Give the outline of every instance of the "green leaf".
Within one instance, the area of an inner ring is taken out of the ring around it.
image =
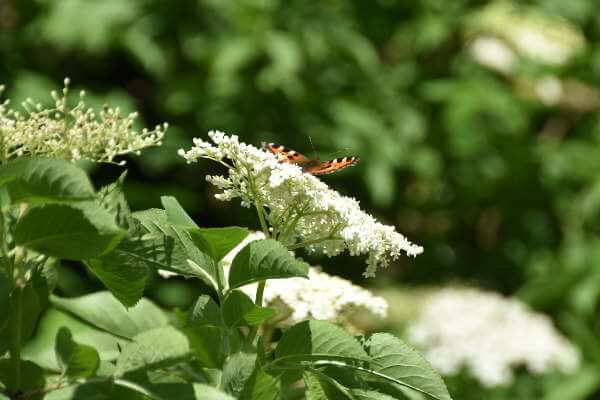
[[[285,331],[277,346],[275,353],[275,361],[288,359],[299,360],[337,359],[344,358],[353,359],[357,361],[370,361],[369,357],[355,338],[338,326],[325,321],[309,320],[297,324]]]
[[[351,389],[350,392],[355,400],[395,400],[398,398],[373,390],[355,389]]]
[[[231,328],[239,326],[244,320],[244,316],[249,312],[255,308],[254,302],[244,293],[238,290],[230,291],[225,299],[222,306],[223,310],[223,318],[226,325]]]
[[[363,345],[368,354],[372,357],[374,363],[368,372],[394,383],[405,386],[426,394],[438,400],[451,400],[451,397],[441,377],[419,353],[391,334],[383,333],[378,333],[363,339]]]
[[[171,326],[166,326],[141,333],[133,338],[133,342],[128,344],[123,348],[122,352],[117,361],[115,375],[120,376],[130,372],[161,368],[167,367],[178,363],[184,360],[190,353],[190,346],[186,336]]]
[[[69,204],[47,204],[30,208],[19,220],[16,226],[15,237],[16,244],[32,249],[46,255],[64,259],[81,260],[96,257],[116,246],[123,236],[125,232],[116,225],[114,216],[109,213],[95,202],[89,201]]]
[[[97,194],[97,198],[101,206],[105,208],[109,213],[116,216],[116,221],[119,226],[125,229],[129,229],[132,225],[132,214],[124,194],[123,189],[124,181],[128,171],[124,171],[115,182],[100,188]]]
[[[276,315],[276,311],[274,309],[266,307],[260,307],[256,306],[244,315],[244,320],[248,325],[253,326],[259,325]]]
[[[91,200],[94,196],[94,191],[91,183],[85,172],[70,162],[61,160],[41,158],[20,157],[0,166],[0,186],[7,185],[13,203],[24,201],[33,202],[61,201],[70,200]]]
[[[109,292],[103,291],[75,298],[63,298],[56,296],[51,296],[51,301],[55,306],[71,313],[90,324],[108,332],[131,339],[144,332],[156,328],[168,325],[168,320],[164,312],[148,299],[141,299],[136,306],[127,309],[112,296]]]
[[[17,384],[16,372],[10,359],[6,358],[4,359],[0,359],[0,382],[4,382],[5,386],[15,392],[29,391],[43,388],[45,384],[45,379],[43,370],[37,365],[30,361],[21,361],[20,365],[19,384]],[[40,394],[29,397],[27,399],[41,400],[44,396],[41,392]]]
[[[209,228],[202,228],[190,229],[188,230],[194,243],[210,255],[214,260],[219,261],[246,238],[249,234],[249,230],[245,228],[233,226],[235,227]]]
[[[149,398],[129,388],[125,388],[112,382],[107,380],[106,382],[97,382],[68,386],[62,389],[52,391],[47,394],[44,400],[85,400],[89,399],[94,400],[146,400]]]
[[[227,356],[226,349],[228,345],[226,341],[228,339],[222,328],[208,325],[192,325],[183,329],[190,342],[191,347],[195,357],[204,368],[221,368]],[[234,331],[233,335],[237,334]]]
[[[274,400],[278,398],[280,390],[279,383],[277,379],[263,371],[258,363],[256,354],[242,353],[236,353],[229,357],[224,367],[221,383],[221,387],[228,393],[241,400]]]
[[[216,264],[212,257],[197,247],[192,240],[189,233],[184,229],[170,223],[164,210],[152,209],[134,213],[133,215],[150,234],[163,238],[166,259],[164,269],[188,276],[193,276],[201,279],[216,290],[218,290]]]
[[[186,212],[174,196],[161,196],[161,202],[165,210],[167,217],[168,221],[172,224],[188,228],[197,228],[198,226],[193,220]]]
[[[5,336],[8,328],[9,313],[10,307],[10,298],[11,284],[3,269],[0,266],[0,355],[5,353],[8,348],[8,338]]]
[[[275,310],[256,306],[252,300],[243,292],[239,290],[234,290],[229,292],[222,305],[224,322],[230,328],[236,327],[244,323],[244,322],[250,325],[257,325],[270,318],[275,315]]]
[[[51,308],[45,312],[40,320],[35,334],[26,344],[22,350],[22,357],[38,364],[45,369],[55,371],[61,371],[56,359],[55,350],[55,343],[58,332],[61,327],[67,327],[72,333],[73,339],[79,344],[92,346],[98,351],[100,359],[104,361],[115,360],[119,354],[119,345],[124,345],[127,341],[111,334],[99,330],[66,313]]]
[[[111,251],[97,258],[88,261],[87,265],[117,299],[126,306],[133,306],[141,299],[146,285],[148,266],[153,266],[153,257],[155,257],[157,249],[153,244],[142,238],[132,238],[126,237]]]
[[[250,283],[268,279],[296,277],[307,277],[309,267],[307,263],[296,260],[282,244],[275,240],[269,239],[252,242],[242,249],[234,259],[229,274],[229,284],[232,289]]]
[[[228,393],[237,398],[243,390],[246,382],[250,377],[253,374],[256,362],[256,354],[252,354],[239,352],[230,356],[224,366],[220,386]]]
[[[153,385],[150,389],[151,391],[162,399],[193,400],[235,400],[235,398],[222,391],[217,388],[204,384],[197,383],[193,384],[183,384],[177,383],[175,384],[165,384]]]
[[[23,288],[19,289],[15,288],[12,292],[10,297],[9,320],[9,329],[13,329],[19,324],[15,321],[20,321],[20,328],[19,330],[20,336],[19,340],[22,344],[31,335],[35,328],[40,315],[47,305],[48,299],[47,287],[36,279],[31,281]],[[20,310],[20,315],[16,315],[18,310]]]
[[[325,376],[326,375],[305,371],[303,374],[303,378],[306,388],[306,400],[348,399],[353,400],[353,397],[349,394],[347,389],[342,386],[334,380]]]
[[[71,377],[86,377],[93,376],[99,368],[100,362],[100,358],[98,353],[93,347],[76,343],[72,338],[72,335],[69,329],[65,327],[61,327],[57,334],[56,339],[55,350],[58,363],[63,373]]]
[[[193,307],[190,310],[188,319],[190,326],[214,326],[219,327],[223,325],[221,314],[219,307],[211,297],[207,295],[201,295],[197,300]]]

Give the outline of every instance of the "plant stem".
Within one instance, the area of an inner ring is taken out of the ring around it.
[[[342,240],[342,238],[340,238],[332,236],[326,236],[328,237],[324,237],[316,239],[309,240],[289,246],[286,248],[289,250],[295,250],[309,245],[321,243],[321,242],[329,240]]]
[[[11,311],[12,317],[10,322],[11,326],[10,351],[10,358],[12,367],[15,372],[14,379],[14,389],[20,388],[21,382],[21,341],[22,331],[21,333],[23,314],[23,287],[14,287],[12,294],[13,300],[11,303]]]
[[[266,282],[267,281],[263,280],[258,283],[255,301],[255,306],[262,307],[263,298]],[[246,346],[251,346],[255,340],[260,324],[252,327],[246,339]]]
[[[270,237],[269,232],[264,215],[264,210],[263,206],[259,202],[255,202],[255,207],[257,211],[261,226],[261,228],[266,237],[268,238]]]

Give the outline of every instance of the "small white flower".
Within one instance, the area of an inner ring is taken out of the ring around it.
[[[272,229],[272,236],[292,249],[304,247],[309,251],[320,252],[329,256],[334,256],[346,250],[352,255],[368,255],[365,276],[374,276],[378,267],[384,267],[403,253],[410,256],[416,256],[422,252],[423,248],[410,242],[392,226],[387,226],[378,222],[370,215],[361,210],[357,200],[343,196],[312,175],[305,173],[296,165],[280,163],[275,155],[239,141],[237,136],[228,136],[222,132],[212,131],[208,134],[214,144],[195,137],[193,147],[187,151],[182,150],[178,152],[188,163],[203,158],[214,160],[226,166],[228,170],[228,176],[209,176],[206,180],[222,191],[215,198],[226,201],[239,197],[242,205],[248,207],[254,205],[261,216],[264,214]]]
[[[578,350],[556,331],[550,319],[545,315],[533,312],[523,303],[516,299],[505,298],[497,294],[471,289],[445,288],[430,296],[416,320],[410,324],[407,332],[409,340],[423,349],[425,355],[435,368],[445,375],[452,375],[465,368],[485,386],[509,385],[513,379],[512,369],[524,365],[531,374],[542,374],[556,369],[565,372],[571,372],[578,367],[580,356]]]

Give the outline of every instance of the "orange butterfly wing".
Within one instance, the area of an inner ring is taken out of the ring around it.
[[[343,169],[354,165],[360,161],[359,157],[352,156],[348,157],[338,158],[323,162],[315,166],[311,166],[304,168],[304,172],[310,173],[314,175],[321,175],[330,174],[339,171]]]
[[[263,143],[263,148],[269,151],[277,156],[280,162],[289,163],[299,164],[303,164],[308,163],[314,161],[295,151],[288,148],[284,146],[273,143]]]
[[[282,145],[271,143],[263,143],[263,148],[277,156],[280,162],[297,164],[302,168],[304,172],[316,175],[323,175],[333,173],[350,166],[354,165],[359,161],[359,157],[344,157],[322,162],[320,160],[308,158],[301,154]]]

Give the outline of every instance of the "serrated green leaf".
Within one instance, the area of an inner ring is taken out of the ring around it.
[[[76,343],[72,338],[70,330],[65,327],[61,327],[58,332],[56,338],[55,350],[58,363],[64,374],[71,377],[88,377],[94,375],[100,366],[100,359],[97,351],[93,347]]]
[[[57,307],[75,315],[88,323],[113,334],[132,339],[137,335],[149,330],[168,325],[168,320],[164,312],[148,299],[143,298],[133,307],[127,309],[120,303],[107,290],[75,298],[63,298],[53,295],[50,300]]]
[[[154,265],[153,257],[155,257],[161,249],[154,246],[154,244],[143,238],[134,238],[126,237],[111,251],[97,258],[88,260],[87,265],[117,299],[126,306],[133,306],[140,300],[143,294],[146,283],[148,271],[148,267]]]
[[[259,325],[276,315],[276,311],[274,309],[266,307],[260,307],[256,306],[248,312],[243,316],[245,321],[248,325],[253,326]]]
[[[229,357],[223,369],[223,373],[221,383],[221,387],[228,393],[241,400],[274,400],[278,398],[280,390],[279,383],[277,379],[263,371],[258,363],[256,354],[242,353],[236,353]]]
[[[226,351],[228,339],[222,328],[208,325],[193,325],[183,329],[190,342],[191,347],[195,357],[203,367],[210,368],[222,368],[224,361],[227,356]],[[237,334],[234,331],[233,335]]]
[[[82,260],[96,257],[115,247],[126,233],[116,225],[114,215],[110,214],[96,202],[87,201],[67,204],[47,204],[30,208],[18,221],[15,232],[15,241],[17,245],[29,248],[46,255],[69,260]]]
[[[188,230],[194,243],[212,256],[211,257],[217,261],[219,261],[246,238],[249,234],[249,230],[247,228],[237,227],[210,228],[197,228]]]
[[[0,186],[6,185],[9,191],[12,202],[27,201],[31,203],[53,201],[78,200],[91,200],[94,196],[94,191],[91,183],[85,172],[72,163],[67,161],[45,158],[20,157],[0,166]]]
[[[234,290],[229,293],[225,299],[222,306],[223,312],[223,318],[226,325],[231,328],[237,327],[244,322],[244,318],[246,314],[255,308],[254,302],[244,293],[238,290]]]
[[[377,333],[363,339],[363,346],[374,362],[369,370],[378,377],[400,385],[409,387],[439,400],[451,400],[451,397],[441,377],[418,352],[391,334],[383,333]]]
[[[123,339],[95,328],[68,314],[50,307],[41,318],[34,336],[28,341],[22,350],[22,357],[38,364],[47,370],[56,371],[60,371],[55,354],[55,342],[58,331],[62,327],[67,327],[72,333],[74,340],[78,343],[94,347],[98,352],[101,360],[108,361],[116,359],[119,353],[119,345],[123,346],[127,341]]]
[[[275,240],[268,239],[251,242],[243,248],[234,259],[229,274],[229,282],[230,288],[236,288],[254,282],[270,279],[297,277],[307,277],[309,267],[307,263],[295,259],[283,245]]]
[[[217,388],[204,384],[194,383],[196,384],[186,384],[177,383],[173,384],[163,384],[153,385],[149,389],[161,399],[194,400],[235,400],[235,398],[222,391]]]
[[[351,389],[350,392],[356,400],[397,400],[397,397],[393,397],[389,395],[373,390],[355,389]]]
[[[306,400],[320,400],[339,399],[354,400],[352,396],[348,392],[348,390],[332,379],[329,378],[322,374],[318,374],[314,372],[305,371],[303,374],[303,378],[306,388]]]
[[[9,329],[14,328],[17,324],[21,325],[19,330],[20,336],[19,340],[22,344],[31,335],[35,328],[39,317],[47,304],[47,287],[34,281],[30,281],[24,288],[16,288],[11,292],[9,312]],[[15,314],[20,309],[20,315]],[[14,338],[16,336],[10,335]]]
[[[171,196],[161,196],[161,203],[165,210],[167,217],[168,221],[172,224],[188,228],[197,228],[198,226],[188,214],[185,210],[180,204],[175,197]]]
[[[166,257],[164,269],[184,275],[196,277],[201,279],[216,290],[218,289],[216,268],[216,264],[212,257],[197,247],[192,240],[190,234],[184,229],[170,223],[164,210],[152,209],[132,214],[138,220],[148,233],[163,238],[164,244],[164,253]]]
[[[275,315],[275,310],[256,306],[252,300],[243,292],[239,290],[234,290],[229,292],[223,303],[222,307],[224,322],[229,328],[233,328],[245,323],[249,325],[259,325],[259,324]]]
[[[128,171],[124,171],[115,182],[112,183],[103,187],[98,190],[97,198],[101,206],[105,208],[110,213],[116,216],[116,221],[119,226],[125,229],[129,229],[132,224],[132,214],[123,191],[123,185]]]
[[[191,326],[212,326],[219,327],[223,325],[221,314],[219,307],[211,297],[207,295],[201,295],[197,300],[193,307],[190,310],[188,316],[188,321]]]
[[[147,400],[148,398],[139,393],[115,384],[110,380],[105,382],[97,382],[68,386],[61,389],[50,391],[43,400],[130,400]]]
[[[171,366],[184,360],[190,353],[190,346],[188,340],[184,334],[170,326],[166,326],[141,333],[133,338],[133,342],[125,345],[117,361],[115,375],[120,376],[133,371],[140,371]]]
[[[243,389],[246,382],[254,372],[256,360],[256,354],[244,353],[240,352],[232,355],[228,358],[224,366],[221,381],[221,388],[234,397],[238,398]]]
[[[305,358],[310,360],[323,359],[338,359],[340,357],[362,361],[370,361],[369,357],[355,338],[337,325],[325,321],[313,320],[309,320],[297,324],[285,331],[277,346],[275,353],[275,361],[282,360],[286,358],[301,359]]]

